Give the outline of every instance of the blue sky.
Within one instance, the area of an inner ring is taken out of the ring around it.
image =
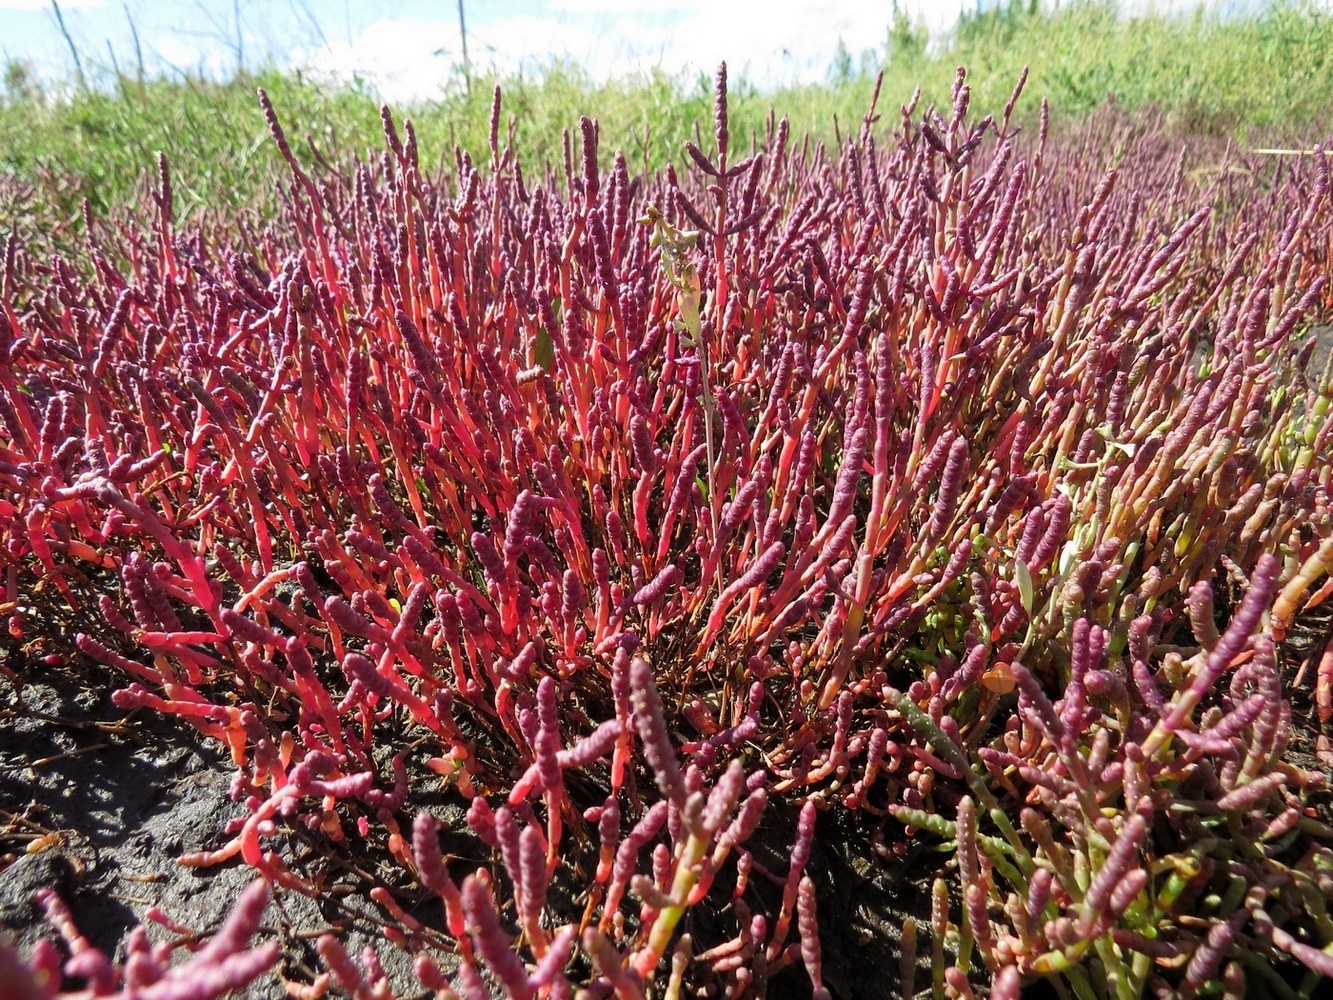
[[[597,78],[660,68],[672,74],[709,72],[724,58],[734,72],[763,87],[825,79],[841,41],[853,54],[882,48],[893,7],[891,0],[531,0],[464,0],[470,57],[474,65],[536,70],[558,57],[571,57]],[[456,0],[59,0],[65,22],[91,76],[115,63],[131,72],[137,64],[135,32],[147,71],[190,70],[225,76],[239,62],[308,69],[337,78],[363,77],[387,100],[402,102],[431,97],[462,59]],[[0,58],[24,60],[45,80],[72,78],[73,63],[48,0],[0,0]],[[937,32],[948,29],[967,0],[900,0],[902,6]],[[1121,7],[1184,8],[1198,0],[1132,0]]]

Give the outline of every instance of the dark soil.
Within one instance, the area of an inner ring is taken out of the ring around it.
[[[28,897],[39,886],[50,885],[67,894],[80,926],[94,944],[109,950],[136,920],[133,910],[157,903],[173,914],[191,912],[205,928],[220,915],[217,909],[245,883],[243,872],[229,878],[226,872],[182,876],[170,859],[182,852],[206,848],[235,809],[227,797],[227,763],[163,719],[116,726],[122,714],[67,674],[58,674],[7,693],[0,732],[0,768],[5,777],[0,796],[5,823],[4,853],[20,855],[0,875],[0,919],[30,935],[34,909]],[[46,831],[60,838],[39,853],[23,854],[27,844]]]
[[[151,905],[203,936],[213,933],[254,873],[242,862],[194,869],[175,863],[180,854],[221,846],[227,821],[245,810],[228,795],[234,764],[186,723],[144,712],[127,715],[110,703],[111,677],[82,675],[71,668],[34,671],[30,662],[0,681],[0,925],[14,935],[25,955],[39,938],[55,936],[33,896],[43,887],[54,887],[72,911],[77,926],[94,945],[111,956]],[[942,858],[923,847],[890,864],[870,850],[874,827],[834,811],[822,815],[807,872],[817,884],[826,983],[840,1000],[880,1000],[901,995],[899,944],[904,917],[914,915],[920,924],[926,958],[931,883]],[[365,887],[349,874],[344,896],[317,901],[278,889],[257,940],[278,936],[284,943],[284,972],[293,980],[309,982],[322,967],[312,951],[316,935],[334,925],[354,956],[373,943],[403,998],[425,995],[409,972],[411,957],[382,939],[383,914],[368,900],[352,906]],[[760,863],[779,876],[785,875],[797,811],[774,802],[752,846]],[[810,996],[810,982],[799,962],[771,979],[767,995],[774,1000]],[[691,910],[692,930],[701,949],[734,934],[734,921],[725,912],[712,919]],[[255,982],[244,996],[257,999],[281,996],[280,980],[270,974]],[[464,825],[458,803],[434,802],[431,809],[457,831]],[[400,898],[405,909],[433,927],[441,923],[438,904],[410,905]],[[776,913],[779,889],[760,886],[760,894]],[[149,921],[149,936],[160,941],[170,932]],[[915,979],[918,988],[929,983],[929,969],[923,964]],[[347,867],[374,868],[374,858]],[[470,844],[473,859],[485,852]]]
[[[55,936],[33,896],[41,887],[54,887],[72,912],[77,926],[96,947],[111,955],[149,907],[158,905],[171,919],[207,937],[216,929],[254,873],[242,862],[192,869],[175,863],[180,854],[221,846],[226,822],[244,809],[227,794],[235,768],[231,760],[186,724],[141,712],[128,718],[108,700],[114,684],[97,684],[67,671],[53,671],[39,679],[23,678],[20,688],[0,680],[0,925],[15,936],[24,955],[39,938]],[[343,939],[354,956],[367,944],[380,944],[367,900],[363,915],[329,900],[316,901],[279,889],[270,904],[257,941],[279,936],[284,942],[284,969],[292,978],[310,982],[318,967],[313,951],[314,935],[334,925],[346,931]],[[391,946],[379,951],[392,978],[410,982],[410,958]],[[258,979],[245,996],[259,999],[283,995],[275,976]],[[150,922],[147,926],[154,941],[168,937],[168,931]],[[47,846],[30,854],[27,848],[48,834]]]

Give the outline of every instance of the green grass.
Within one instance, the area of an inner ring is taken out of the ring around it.
[[[1012,79],[1025,63],[1032,66],[1030,90],[1050,97],[1053,107],[1064,114],[1087,113],[1113,95],[1126,108],[1157,104],[1175,113],[1187,131],[1246,133],[1278,127],[1310,128],[1326,120],[1333,101],[1333,15],[1311,2],[1277,1],[1248,17],[1225,14],[1226,7],[1203,5],[1194,14],[1172,17],[1150,14],[1132,18],[1117,18],[1114,2],[1074,2],[1048,17],[1022,2],[965,19],[958,33],[957,54],[975,73],[979,95],[987,105],[1003,100]]]
[[[1113,4],[1075,0],[1044,14],[1027,0],[1015,0],[997,10],[965,17],[946,46],[929,49],[919,28],[901,19],[890,30],[884,49],[886,75],[880,109],[890,124],[918,81],[928,101],[945,101],[956,66],[968,66],[975,107],[998,112],[1025,64],[1032,70],[1020,117],[1031,118],[1045,95],[1060,120],[1077,119],[1113,97],[1122,107],[1160,106],[1184,133],[1225,133],[1271,141],[1327,134],[1333,100],[1333,16],[1301,2],[1279,2],[1248,18],[1228,17],[1211,8],[1186,17],[1118,17]],[[15,218],[21,228],[56,247],[77,232],[82,198],[100,215],[142,200],[143,178],[161,149],[172,163],[179,215],[190,218],[202,212],[271,214],[276,203],[273,183],[281,168],[253,96],[256,85],[269,91],[302,156],[306,137],[314,140],[326,157],[340,160],[382,145],[377,100],[363,87],[321,84],[295,74],[261,71],[218,84],[189,77],[143,81],[121,74],[105,89],[43,92],[25,84],[21,67],[11,67],[0,103],[0,219]],[[529,174],[561,159],[561,132],[587,113],[601,120],[604,154],[624,148],[633,168],[656,167],[679,156],[683,142],[711,118],[711,66],[690,81],[655,75],[596,85],[572,65],[556,64],[539,78],[474,79],[470,94],[455,80],[433,102],[397,110],[414,119],[426,158],[448,157],[455,142],[479,155],[485,151],[492,86],[502,84],[506,111],[518,119],[517,143]],[[732,132],[740,142],[762,133],[771,108],[792,118],[792,132],[829,140],[856,128],[866,107],[872,80],[844,58],[825,84],[763,93],[733,79]]]

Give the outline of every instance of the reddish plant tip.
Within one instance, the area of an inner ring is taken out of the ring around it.
[[[652,666],[642,658],[634,657],[629,665],[630,695],[634,710],[633,719],[641,741],[644,756],[652,770],[655,779],[662,794],[679,806],[683,804],[686,796],[686,784],[667,728],[663,708],[654,679]]]
[[[715,98],[715,135],[720,163],[726,160],[729,142],[728,112],[727,101],[727,67],[725,61],[720,63],[716,73],[714,90]]]

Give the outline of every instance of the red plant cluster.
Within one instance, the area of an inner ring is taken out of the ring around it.
[[[972,119],[962,73],[943,113],[906,107],[887,139],[874,114],[837,150],[791,142],[785,119],[743,156],[728,133],[725,68],[719,74],[712,150],[688,145],[689,171],[631,179],[623,156],[599,157],[597,124],[585,118],[560,168],[527,178],[501,141],[498,91],[487,165],[458,150],[450,176],[434,179],[385,111],[386,153],[345,173],[303,170],[263,94],[270,130],[292,173],[286,219],[226,238],[176,231],[165,162],[156,188],[156,225],[89,232],[86,260],[22,266],[8,240],[0,328],[0,519],[9,635],[113,668],[116,705],[180,716],[231,751],[243,813],[218,849],[180,859],[193,866],[241,859],[272,884],[315,896],[321,876],[284,853],[282,831],[303,827],[335,849],[382,850],[444,905],[443,926],[426,926],[389,884],[373,887],[391,942],[415,953],[418,982],[441,996],[645,996],[654,982],[756,997],[782,967],[802,964],[823,997],[816,885],[805,871],[821,810],[851,810],[867,817],[867,843],[891,860],[917,830],[956,841],[954,894],[941,874],[928,924],[937,996],[1016,995],[1023,980],[1058,975],[1078,997],[1239,988],[1278,952],[1328,976],[1333,833],[1310,804],[1325,778],[1286,759],[1294,730],[1283,640],[1331,595],[1333,376],[1306,371],[1333,255],[1327,158],[1251,174],[1272,210],[1226,200],[1234,180],[1163,168],[1156,135],[1131,138],[1122,176],[1093,167],[1097,139],[1021,135],[1009,117]],[[466,871],[442,855],[436,819],[419,806],[443,784],[468,800],[467,825],[494,863]],[[390,995],[375,954],[354,960],[332,933],[318,943],[328,971],[299,994]],[[801,807],[787,871],[764,870],[748,847],[776,798]],[[681,922],[695,906],[723,914],[731,935],[696,952]],[[1307,663],[1321,723],[1333,712],[1333,640]],[[275,954],[243,948],[252,924],[209,954],[257,973]],[[73,947],[64,974],[115,979]],[[147,982],[177,976],[158,955]]]

